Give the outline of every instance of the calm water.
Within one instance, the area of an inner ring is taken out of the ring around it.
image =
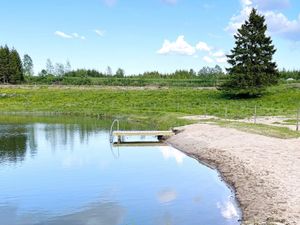
[[[0,225],[236,225],[239,218],[232,194],[228,187],[221,181],[216,172],[202,165],[173,148],[169,147],[125,147],[111,149],[107,130],[98,127],[92,129],[84,125],[31,123],[23,124],[6,124],[2,122],[0,126]]]

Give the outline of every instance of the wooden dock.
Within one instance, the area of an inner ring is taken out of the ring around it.
[[[173,131],[115,131],[114,130],[113,135],[118,137],[131,136],[163,136],[172,136],[174,134]]]
[[[152,136],[156,137],[160,140],[163,137],[169,137],[173,135],[174,135],[173,131],[123,131],[117,130],[119,131],[113,131],[112,134],[113,136],[118,138],[118,143],[122,143],[122,139],[124,139],[124,137],[135,136]]]

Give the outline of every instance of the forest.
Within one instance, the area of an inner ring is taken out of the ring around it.
[[[68,60],[66,63],[53,63],[49,58],[46,62],[45,68],[35,75],[33,71],[34,66],[32,58],[28,55],[24,55],[22,59],[16,49],[5,46],[0,48],[0,84],[18,84],[41,85],[90,85],[113,86],[167,86],[200,87],[214,87],[223,83],[227,78],[227,72],[218,65],[212,67],[206,66],[196,72],[194,69],[186,70],[177,70],[172,73],[161,73],[157,71],[150,71],[139,74],[126,74],[124,70],[120,68],[114,72],[111,67],[107,67],[104,72],[93,69],[80,69],[72,70],[71,64]],[[289,70],[283,69],[279,72],[281,82],[297,82],[300,78],[300,70]]]

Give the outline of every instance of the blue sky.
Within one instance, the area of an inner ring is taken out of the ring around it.
[[[218,64],[225,68],[226,64],[224,55],[234,46],[233,34],[238,26],[244,21],[252,7],[258,8],[261,13],[265,15],[269,26],[269,32],[278,50],[275,58],[280,68],[300,69],[300,0],[294,0],[41,0],[1,0],[0,15],[0,45],[14,46],[22,54],[28,53],[34,60],[35,72],[39,72],[44,66],[48,57],[54,62],[64,63],[69,60],[73,68],[93,68],[104,72],[107,66],[111,66],[114,71],[119,67],[124,68],[127,74],[156,70],[163,72],[169,72],[179,69],[187,69],[191,68],[198,70],[205,65],[212,66]]]

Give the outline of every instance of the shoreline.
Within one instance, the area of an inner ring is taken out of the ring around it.
[[[242,214],[242,225],[296,225],[300,223],[300,139],[289,139],[285,140],[254,134],[247,133],[230,128],[223,128],[215,125],[201,124],[195,124],[178,128],[180,132],[176,135],[168,139],[167,143],[188,155],[213,168],[217,169],[223,179],[233,190]]]

